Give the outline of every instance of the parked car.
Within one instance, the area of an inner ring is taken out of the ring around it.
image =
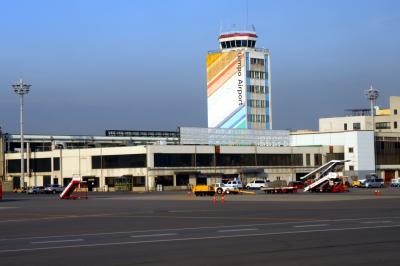
[[[265,180],[256,180],[254,181],[253,181],[249,183],[247,183],[246,188],[247,189],[260,189],[264,187],[268,187],[267,181]]]
[[[231,194],[229,193],[235,194],[239,193],[239,189],[231,187],[229,187],[222,183],[216,183],[215,185],[214,183],[215,192],[218,194],[223,194],[221,193],[227,194]]]
[[[372,175],[363,180],[360,180],[362,184],[362,187],[369,188],[380,188],[384,187],[384,180],[375,175]]]
[[[225,185],[227,187],[238,189],[242,189],[243,187],[243,185],[241,181],[239,180],[230,180],[232,181],[228,181]]]
[[[45,188],[42,186],[36,186],[32,187],[27,190],[27,194],[43,194],[45,192]]]
[[[391,180],[391,187],[400,187],[400,178],[395,178]]]
[[[65,188],[60,185],[56,184],[53,184],[49,186],[44,189],[44,192],[48,194],[52,194],[61,193],[64,189]]]
[[[303,189],[304,187],[304,183],[300,181],[291,181],[290,183],[289,181],[288,187],[293,187],[297,189]]]

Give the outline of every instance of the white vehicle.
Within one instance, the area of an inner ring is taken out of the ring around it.
[[[242,189],[243,187],[243,185],[241,181],[239,180],[230,180],[232,181],[228,181],[225,185],[226,187],[238,189]]]
[[[247,183],[246,188],[247,189],[260,189],[266,187],[268,187],[268,185],[266,181],[267,180],[257,180],[253,181],[249,183]]]
[[[234,194],[239,193],[239,190],[235,188],[229,187],[222,183],[216,183],[215,185],[214,183],[215,191],[218,194],[223,194],[221,193],[228,194],[232,193]]]

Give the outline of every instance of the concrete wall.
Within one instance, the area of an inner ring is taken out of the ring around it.
[[[350,160],[350,162],[345,163],[345,170],[350,171],[350,166],[354,166],[354,171],[362,171],[373,172],[375,168],[374,138],[374,133],[371,131],[350,131],[348,132],[320,133],[300,134],[295,134],[291,135],[291,145],[332,145],[343,146],[345,160]],[[352,153],[350,149],[354,149]]]

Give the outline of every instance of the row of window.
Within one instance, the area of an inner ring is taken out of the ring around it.
[[[154,156],[154,167],[194,167],[196,166],[201,167],[226,166],[303,166],[303,154],[170,154],[156,153]]]
[[[263,100],[259,100],[249,99],[248,101],[247,99],[247,104],[249,107],[258,108],[265,108],[266,106],[265,102],[267,101]]]
[[[376,141],[375,143],[375,147],[377,164],[380,165],[393,165],[400,164],[400,142],[384,141]]]
[[[29,172],[51,172],[51,158],[37,158],[35,159],[29,159]],[[8,173],[20,173],[21,171],[21,160],[19,159],[10,159],[12,160],[7,160],[7,169]],[[56,171],[60,170],[60,159],[59,157],[55,157],[54,159],[53,157],[53,169]],[[28,167],[26,158],[24,161],[25,170],[26,172],[27,166]]]
[[[265,94],[267,91],[265,86],[261,85],[249,85],[247,86],[248,92],[254,93]]]
[[[391,123],[389,122],[378,122],[376,123],[375,124],[375,128],[378,129],[391,129]],[[361,124],[359,123],[353,123],[353,130],[361,130]],[[395,120],[395,122],[393,122],[393,128],[396,129],[398,128],[398,124]],[[348,130],[348,124],[346,123],[344,123],[344,130]]]
[[[197,167],[232,166],[303,166],[303,154],[221,154],[217,153],[207,154],[184,154],[154,153],[154,167]],[[92,169],[134,168],[138,167],[142,168],[147,166],[146,159],[146,154],[130,154],[126,155],[118,155],[92,156]],[[130,184],[133,186],[140,186],[144,185],[144,179],[142,178],[125,176],[120,178],[116,178],[108,177],[106,183],[111,186],[116,186],[124,184]],[[38,159],[31,159],[30,168],[32,172],[51,172],[51,158],[42,158]],[[7,160],[8,169],[9,173],[20,173],[20,159]],[[342,160],[344,156],[343,153],[337,154],[327,154],[327,160]],[[322,165],[322,155],[314,154],[315,165]],[[60,170],[59,158],[54,158],[54,170]],[[399,143],[395,143],[395,150],[397,153],[400,148]],[[307,165],[310,165],[310,155],[306,155]],[[182,177],[182,184],[186,182],[187,177]]]
[[[250,63],[256,65],[264,65],[264,59],[256,58],[250,58]]]
[[[221,42],[221,46],[223,49],[228,48],[244,47],[248,47],[253,48],[255,47],[255,41],[253,40],[231,40],[233,41],[229,41]]]
[[[249,71],[248,75],[250,78],[257,79],[266,79],[266,75],[265,72],[257,71]]]
[[[257,123],[264,123],[269,122],[268,119],[269,121],[269,116],[268,116],[261,114],[248,114],[248,122]]]

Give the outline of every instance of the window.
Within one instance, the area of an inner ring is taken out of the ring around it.
[[[241,40],[236,40],[236,47],[241,47]]]
[[[361,126],[360,123],[353,123],[353,130],[361,130]]]
[[[353,153],[354,152],[354,148],[353,147],[349,147],[348,149],[349,153]]]
[[[185,186],[189,184],[189,175],[185,174],[177,174],[176,177],[176,185],[179,186]]]
[[[354,171],[354,166],[350,165],[349,166],[349,171]]]
[[[195,166],[194,158],[194,154],[182,154],[162,153],[155,153],[154,156],[154,166],[157,167],[191,167]]]
[[[29,172],[51,172],[51,158],[39,158],[35,159],[30,159],[29,162]],[[19,173],[21,170],[20,159],[10,159],[12,160],[7,160],[7,169],[8,173]],[[27,161],[25,158],[24,163],[25,167],[25,171],[28,172],[26,168],[27,166]]]
[[[314,164],[315,166],[319,166],[322,165],[322,154],[314,154]]]
[[[237,47],[236,46],[235,44],[237,43],[234,41],[230,41],[232,49],[233,48]]]
[[[242,40],[242,47],[247,47],[247,40]]]
[[[397,115],[397,109],[394,109],[394,115]]]
[[[376,123],[376,129],[390,129],[391,127],[390,122],[380,122]]]
[[[60,170],[60,158],[58,157],[54,157],[53,160],[53,167],[54,171],[56,171]]]
[[[306,154],[306,165],[308,166],[312,165],[311,164],[310,154]]]
[[[257,154],[257,165],[260,166],[303,166],[303,154]]]
[[[145,185],[145,177],[143,176],[133,176],[132,179],[132,185],[136,187],[144,187]]]
[[[347,123],[344,123],[344,130],[347,130]]]
[[[139,168],[146,167],[147,163],[146,162],[146,154],[129,154],[125,155],[114,155],[96,156],[92,156],[92,169],[105,169],[126,168]]]
[[[228,40],[228,42],[226,42],[226,48],[231,48],[231,44]]]
[[[222,42],[221,45],[221,46],[224,50],[226,47],[226,42]]]
[[[397,122],[395,120],[394,124],[394,128],[397,129]]]

